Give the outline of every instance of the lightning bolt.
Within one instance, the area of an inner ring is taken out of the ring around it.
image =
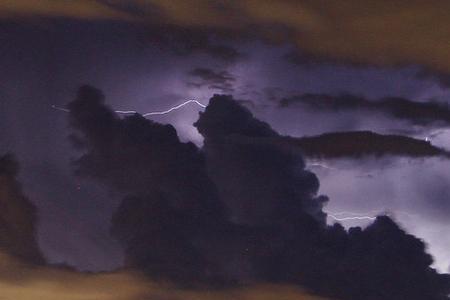
[[[335,168],[329,166],[322,163],[316,162],[312,162],[308,164],[308,166],[313,167],[318,167],[331,170],[337,170],[339,169]]]
[[[206,108],[206,105],[205,105],[200,102],[196,100],[189,100],[163,111],[148,112],[141,115],[145,117],[155,115],[164,115],[181,108],[188,104],[193,103],[203,108]],[[120,114],[135,114],[139,112],[132,110],[123,111],[125,110],[116,110],[113,112]],[[70,112],[70,110],[65,108],[59,107],[55,105],[50,106],[54,109],[65,112]]]
[[[335,212],[332,214],[336,216],[341,215],[351,215],[355,216],[366,215],[371,215],[375,214],[380,213],[380,210],[372,210],[370,211],[365,213],[351,212],[345,211],[339,212]]]
[[[364,216],[357,216],[345,217],[341,217],[341,218],[329,213],[327,215],[333,219],[337,221],[342,221],[359,220],[375,220],[376,218],[377,217],[368,216],[362,215]]]
[[[345,212],[336,212],[334,213],[330,212],[326,212],[328,216],[336,221],[342,222],[346,221],[359,220],[372,220],[372,221],[376,219],[376,214],[381,212],[379,211],[372,211],[368,213],[363,213],[349,212],[343,211]],[[164,115],[181,108],[188,104],[192,103],[196,104],[202,108],[206,108],[206,105],[203,104],[196,100],[187,100],[187,101],[163,111],[148,112],[141,115],[145,117],[153,115]],[[319,167],[332,170],[339,170],[319,162],[311,162],[308,166],[315,167]],[[135,114],[139,112],[132,110],[125,111],[124,110],[116,110],[113,112],[120,114]],[[65,108],[59,107],[55,105],[50,106],[54,109],[65,112],[70,112],[70,110]],[[410,216],[412,215],[403,212],[399,212]]]
[[[170,108],[164,111],[160,111],[150,112],[142,114],[143,117],[154,115],[162,115],[167,114],[175,110],[179,109],[188,104],[193,103],[203,108],[206,108],[206,105],[203,104],[196,100],[189,100]],[[123,114],[134,114],[138,112],[134,111],[123,111],[117,110],[116,113]]]
[[[334,213],[330,212],[326,212],[329,217],[337,221],[342,221],[363,220],[374,220],[376,219],[376,215],[380,213],[380,211],[376,210],[365,213],[361,213],[342,211],[344,212],[336,212]],[[342,216],[344,217],[339,217]]]
[[[416,219],[420,217],[419,215],[411,213],[405,211],[397,210],[393,212],[389,212],[386,208],[382,210],[374,210],[364,213],[346,211],[338,212],[326,212],[329,217],[334,220],[342,222],[346,221],[359,220],[375,220],[377,215],[383,215],[390,216],[403,215],[409,218],[414,218]]]
[[[60,107],[59,107],[55,105],[51,105],[51,106],[53,109],[65,112],[70,112],[70,110]]]
[[[436,137],[446,132],[447,130],[443,129],[445,130],[436,130],[429,133],[428,136],[425,137],[425,141],[429,142],[430,141]]]

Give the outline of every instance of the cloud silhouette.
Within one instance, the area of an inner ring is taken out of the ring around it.
[[[316,136],[297,138],[293,138],[287,137],[278,142],[289,147],[298,147],[306,157],[327,159],[328,158],[360,158],[370,156],[375,157],[390,156],[409,157],[413,158],[439,156],[445,158],[449,158],[449,153],[445,150],[432,145],[430,142],[400,135],[384,135],[368,131],[352,131],[348,132],[337,132],[327,133]]]
[[[307,170],[300,154],[272,141],[281,137],[266,123],[255,118],[250,111],[228,96],[215,95],[195,125],[206,140],[201,150],[192,144],[180,142],[173,127],[156,123],[137,115],[119,118],[105,105],[102,93],[94,88],[86,86],[80,89],[76,99],[69,104],[71,125],[75,130],[74,140],[82,153],[74,164],[79,174],[99,180],[126,195],[112,219],[112,231],[125,247],[127,266],[140,269],[155,280],[168,280],[178,285],[200,288],[220,287],[265,282],[293,284],[303,286],[320,295],[337,298],[370,300],[375,299],[421,299],[444,300],[450,291],[450,277],[439,274],[430,267],[432,260],[422,241],[402,230],[390,217],[380,216],[366,228],[351,228],[348,232],[340,225],[329,226],[325,223],[326,215],[322,209],[329,198],[318,194],[319,182],[316,176]]]

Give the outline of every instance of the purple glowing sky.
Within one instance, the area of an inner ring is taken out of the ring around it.
[[[120,248],[108,235],[109,217],[121,197],[101,186],[75,178],[71,173],[69,162],[74,153],[67,140],[67,124],[66,115],[51,109],[52,104],[63,106],[73,98],[74,91],[80,84],[89,83],[104,90],[109,105],[117,110],[135,110],[140,112],[161,111],[190,99],[206,103],[213,94],[224,92],[219,88],[211,88],[211,84],[197,85],[188,84],[195,79],[188,74],[193,68],[203,68],[227,72],[235,79],[230,82],[235,98],[251,102],[243,102],[256,116],[269,123],[282,134],[297,136],[310,135],[331,131],[371,129],[384,133],[394,129],[407,129],[408,125],[381,115],[369,115],[357,112],[329,113],[312,113],[297,107],[282,109],[277,107],[277,99],[289,95],[309,92],[334,94],[348,92],[375,99],[385,96],[402,96],[418,101],[427,101],[432,98],[448,103],[450,93],[435,82],[415,78],[416,67],[387,68],[361,67],[317,63],[311,66],[295,65],[282,58],[291,48],[284,45],[272,46],[256,41],[229,44],[246,54],[238,63],[223,62],[201,53],[184,56],[175,55],[145,40],[145,30],[124,24],[105,24],[69,22],[52,26],[10,25],[0,28],[0,38],[9,41],[8,45],[2,45],[0,69],[10,71],[1,75],[0,127],[9,129],[0,131],[1,152],[14,151],[23,165],[22,179],[26,193],[36,204],[42,217],[39,228],[41,246],[51,262],[69,262],[81,269],[95,270],[112,268],[120,265],[122,258]],[[331,200],[326,210],[336,212],[342,211],[361,212],[373,211],[390,213],[409,231],[426,241],[440,271],[447,271],[450,265],[450,237],[447,233],[450,226],[450,202],[447,196],[450,188],[450,161],[439,159],[417,159],[381,159],[328,161],[333,169],[311,168],[318,174],[321,184],[321,193],[328,195]],[[201,137],[192,125],[197,118],[201,107],[190,105],[166,115],[148,117],[159,122],[174,124],[182,139],[202,144]],[[450,149],[450,131],[433,139],[433,143]],[[363,220],[343,223],[347,225],[366,224]]]

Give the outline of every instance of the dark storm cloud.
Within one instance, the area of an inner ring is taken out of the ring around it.
[[[300,284],[319,294],[336,298],[369,300],[378,299],[444,300],[450,291],[450,277],[436,273],[430,266],[432,259],[425,251],[425,243],[406,233],[387,216],[380,217],[366,229],[354,228],[347,233],[341,225],[327,226],[322,208],[328,198],[318,195],[319,181],[314,174],[306,170],[301,156],[274,143],[261,141],[280,137],[268,124],[258,120],[229,96],[214,96],[195,125],[206,140],[202,151],[191,144],[181,143],[171,125],[161,125],[137,115],[120,119],[104,105],[102,93],[93,88],[84,86],[69,106],[72,126],[76,129],[77,141],[84,154],[74,163],[80,173],[102,181],[127,194],[114,216],[112,230],[126,248],[127,264],[141,269],[154,278],[172,280],[179,284],[208,287],[232,283],[271,282]]]
[[[204,138],[204,148],[209,174],[217,186],[221,197],[230,209],[232,219],[239,223],[252,225],[294,221],[289,219],[289,214],[300,216],[306,212],[315,217],[320,225],[324,225],[326,216],[322,211],[322,206],[328,199],[323,196],[316,197],[319,186],[318,178],[312,173],[304,169],[305,165],[301,157],[291,153],[282,151],[278,146],[270,143],[253,143],[253,139],[264,138],[276,138],[280,136],[266,123],[254,118],[250,111],[240,105],[230,97],[217,95],[210,100],[208,106],[195,125]],[[230,174],[234,174],[233,180],[229,180]]]
[[[77,99],[69,104],[71,123],[82,135],[74,138],[77,144],[87,152],[74,163],[78,173],[98,179],[128,195],[123,201],[113,219],[113,232],[124,245],[129,265],[142,268],[150,275],[156,278],[169,278],[176,281],[189,283],[212,280],[225,282],[226,272],[222,270],[223,264],[217,264],[208,255],[220,257],[218,244],[226,239],[227,228],[225,208],[218,198],[216,189],[207,175],[204,165],[204,158],[195,145],[191,143],[181,143],[174,128],[170,125],[162,125],[148,120],[139,115],[119,119],[103,102],[103,95],[97,90],[87,86],[80,89]],[[215,237],[220,231],[223,239]]]
[[[416,76],[418,79],[431,80],[432,80],[438,83],[440,87],[446,89],[450,88],[450,73],[448,72],[443,72],[437,71],[427,68],[422,68],[417,72]]]
[[[0,15],[4,18],[16,18],[26,16],[66,17],[88,19],[114,19],[152,26],[169,25],[201,31],[207,28],[210,33],[223,32],[234,35],[246,35],[272,42],[289,42],[308,55],[352,63],[389,66],[404,64],[423,65],[444,72],[450,72],[450,55],[448,50],[449,20],[447,13],[450,9],[450,3],[438,0],[424,1],[419,0],[407,1],[384,1],[370,0],[366,1],[352,0],[345,3],[332,3],[328,1],[290,0],[279,1],[261,0],[226,1],[182,0],[169,1],[161,0],[140,0],[118,1],[71,1],[57,4],[53,1],[28,2],[24,0],[0,2]]]
[[[337,132],[327,133],[317,136],[297,138],[284,138],[281,143],[291,146],[299,147],[304,155],[308,157],[319,158],[361,158],[367,156],[379,157],[384,156],[421,157],[426,157],[439,156],[449,158],[450,153],[443,149],[434,146],[429,142],[405,136],[397,135],[385,135],[379,134],[369,131],[352,131],[348,132]]]
[[[112,9],[116,10],[121,13],[128,14],[131,18],[135,18],[138,22],[145,21],[146,35],[142,40],[152,43],[154,46],[180,56],[186,56],[198,53],[202,53],[227,63],[233,63],[246,56],[237,49],[229,44],[230,41],[235,40],[238,34],[234,33],[232,39],[228,30],[212,30],[207,27],[199,28],[195,28],[174,23],[168,22],[163,9],[151,1],[96,1]]]
[[[403,120],[415,125],[428,126],[448,126],[450,123],[450,109],[447,104],[435,102],[417,102],[398,97],[389,97],[380,99],[375,101],[367,99],[363,97],[349,94],[343,94],[338,96],[323,94],[304,94],[302,95],[287,97],[280,100],[279,105],[282,109],[296,105],[300,105],[312,110],[320,112],[359,111],[376,112],[381,113],[400,120]]]
[[[299,65],[305,67],[312,67],[317,66],[322,64],[335,65],[349,65],[353,67],[357,67],[361,68],[370,66],[369,64],[359,63],[345,60],[337,58],[332,58],[325,56],[320,56],[314,55],[310,53],[306,53],[298,49],[295,49],[288,52],[282,56],[284,60],[295,65]]]
[[[170,51],[176,55],[185,56],[197,53],[203,53],[221,61],[229,63],[233,63],[245,57],[245,55],[235,48],[222,42],[218,42],[218,40],[222,40],[224,36],[219,33],[213,34],[212,31],[205,29],[196,29],[171,25],[153,25],[147,29],[147,35],[145,39],[157,47]],[[231,38],[227,38],[227,40],[232,40]]]
[[[231,74],[227,71],[217,71],[207,68],[195,68],[187,74],[194,80],[189,82],[188,81],[188,85],[199,87],[207,87],[210,89],[214,89],[219,90],[224,93],[229,93],[233,92],[233,83],[235,82],[236,78]]]
[[[30,263],[37,264],[42,264],[44,259],[39,249],[36,238],[36,224],[37,222],[36,209],[32,203],[22,194],[21,187],[16,178],[18,174],[18,164],[14,158],[10,155],[0,156],[0,250],[10,254]]]
[[[159,285],[156,281],[151,281],[138,270],[131,269],[108,272],[95,273],[89,272],[77,272],[66,266],[46,265],[38,249],[34,235],[36,219],[34,206],[23,196],[16,178],[18,170],[18,164],[11,155],[0,156],[0,291],[2,299],[16,299],[27,300],[42,299],[75,300],[94,299],[103,300],[170,299],[221,300],[233,298],[243,300],[249,300],[257,298],[263,295],[268,299],[287,299],[326,300],[307,293],[297,286],[256,285],[242,289],[222,290],[214,292],[198,290],[198,291],[179,289],[171,285]]]

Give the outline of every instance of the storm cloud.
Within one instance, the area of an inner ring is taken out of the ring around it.
[[[434,127],[435,126],[448,126],[450,123],[450,109],[446,103],[432,102],[417,102],[407,99],[396,97],[390,97],[377,100],[370,100],[363,97],[350,94],[344,94],[336,96],[325,94],[305,94],[296,96],[286,97],[280,100],[279,105],[282,109],[296,105],[299,105],[311,110],[319,112],[321,111],[328,112],[355,111],[378,112],[399,120],[403,120],[415,125]]]
[[[76,99],[69,104],[71,124],[75,130],[74,140],[83,154],[74,162],[78,173],[101,181],[127,195],[113,217],[112,231],[125,247],[128,265],[142,270],[153,279],[167,279],[180,285],[193,285],[199,287],[260,282],[292,283],[302,285],[321,295],[345,299],[445,299],[450,289],[450,278],[431,269],[432,257],[425,252],[425,244],[399,227],[390,217],[381,216],[365,229],[353,228],[348,231],[338,224],[329,227],[325,222],[326,215],[322,210],[329,198],[318,195],[319,182],[316,176],[306,169],[301,156],[271,142],[263,144],[254,140],[280,138],[268,124],[258,120],[245,108],[228,96],[215,95],[195,125],[206,141],[202,150],[189,143],[181,143],[172,127],[147,120],[138,115],[120,119],[105,105],[102,93],[94,88],[85,86],[81,88]]]
[[[444,158],[449,158],[450,153],[443,149],[432,145],[430,142],[400,135],[385,135],[376,133],[369,131],[355,131],[351,132],[340,132],[326,133],[318,136],[314,136],[298,138],[286,138],[279,142],[290,146],[299,147],[305,156],[311,158],[335,159],[338,158],[361,158],[369,156],[375,157],[392,156],[416,158],[423,157],[431,157],[436,156]]]
[[[342,4],[319,1],[271,1],[267,0],[261,1],[248,0],[236,2],[189,0],[167,2],[159,0],[138,1],[134,0],[127,1],[124,6],[123,1],[78,1],[56,5],[47,1],[31,4],[27,1],[21,0],[13,3],[6,2],[0,6],[3,18],[32,17],[36,16],[123,20],[134,23],[141,23],[159,26],[163,25],[176,26],[202,32],[206,26],[213,33],[225,33],[229,35],[251,35],[263,40],[276,43],[287,42],[296,46],[304,53],[333,60],[382,66],[393,66],[409,64],[426,66],[437,71],[450,72],[450,61],[447,37],[449,33],[448,19],[449,3],[442,1],[367,1],[363,2],[354,0]]]
[[[125,249],[130,265],[141,267],[156,278],[165,278],[187,282],[206,281],[224,274],[217,265],[210,261],[204,254],[209,252],[207,247],[213,247],[212,243],[208,243],[216,233],[227,229],[226,212],[223,204],[219,201],[216,189],[206,173],[203,156],[194,144],[180,142],[174,128],[170,125],[162,125],[148,120],[139,115],[120,119],[108,108],[104,105],[102,92],[86,85],[80,89],[76,100],[69,104],[71,123],[82,135],[73,137],[78,146],[85,149],[86,153],[75,162],[77,173],[97,179],[127,195],[114,216],[112,232],[125,244]]]
[[[155,25],[147,28],[145,36],[142,37],[144,41],[153,43],[163,50],[167,50],[176,55],[181,56],[186,56],[198,53],[201,54],[205,54],[219,61],[230,64],[243,59],[245,55],[230,43],[235,40],[230,38],[225,38],[225,41],[219,42],[217,40],[224,40],[223,34],[217,33],[215,35],[213,31],[205,29],[191,28],[175,25],[165,24]]]
[[[22,166],[20,174],[7,157],[0,185],[0,254],[0,295],[13,299],[117,298],[128,299],[248,299],[268,297],[292,299],[307,297],[301,289],[336,299],[374,300],[383,299],[446,299],[449,276],[436,274],[434,267],[445,273],[449,266],[448,211],[449,161],[436,145],[449,148],[447,75],[450,71],[448,18],[449,4],[442,1],[349,1],[337,4],[328,1],[254,0],[231,1],[177,0],[115,0],[31,1],[0,1],[1,45],[3,75],[0,108],[0,153],[14,152]],[[351,97],[338,108],[311,108],[304,104],[276,107],[280,98],[292,95],[322,95],[337,98],[341,90],[364,100],[355,106]],[[154,112],[166,110],[192,98],[206,104],[213,91],[234,96],[214,96],[194,127],[192,124],[202,106],[188,106],[168,114],[148,116],[152,122],[139,115],[116,115],[112,110]],[[112,273],[90,274],[35,266],[43,260],[34,235],[36,224],[42,252],[50,263],[66,263],[80,270],[111,270],[122,265],[127,269]],[[52,105],[62,107],[72,99],[73,88],[87,81],[108,92],[108,107],[101,92],[91,87],[83,87],[66,112],[52,109]],[[344,227],[325,223],[341,213],[370,215],[365,221],[340,221]],[[324,163],[308,161],[317,157],[338,159]],[[413,135],[417,140],[402,137],[397,134]],[[317,175],[307,169],[318,165]],[[21,266],[23,262],[35,264],[30,268]],[[69,130],[73,133],[69,141],[65,139]],[[379,135],[366,130],[397,136]],[[251,113],[237,103],[253,109]],[[365,227],[350,229],[355,224]]]

